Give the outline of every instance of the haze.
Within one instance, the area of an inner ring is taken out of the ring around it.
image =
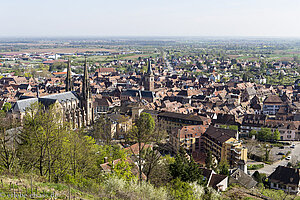
[[[66,37],[71,36],[260,36],[267,37],[271,36],[280,37],[300,37],[300,27],[297,23],[300,18],[300,0],[294,0],[211,0],[207,1],[201,0],[152,0],[148,1],[140,0],[116,0],[112,1],[94,0],[54,0],[50,1],[30,0],[12,0],[6,1],[2,0],[0,17],[1,15],[0,37],[39,37],[43,36],[47,37],[60,36]]]

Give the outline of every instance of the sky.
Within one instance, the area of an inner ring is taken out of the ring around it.
[[[0,0],[0,37],[77,37],[144,36],[244,36],[267,37],[300,37],[300,0],[104,0],[10,0]]]

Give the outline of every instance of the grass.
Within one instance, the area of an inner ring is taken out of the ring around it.
[[[54,196],[58,199],[65,199],[69,197],[69,186],[65,184],[59,183],[55,183],[43,182],[46,180],[37,177],[33,177],[33,183],[31,189],[31,179],[27,177],[22,177],[15,178],[17,177],[2,176],[1,179],[3,186],[0,183],[0,200],[13,199],[14,195],[16,199],[27,199],[31,197],[34,199],[49,199]],[[95,199],[92,195],[85,193],[74,188],[70,188],[71,194],[72,199]]]

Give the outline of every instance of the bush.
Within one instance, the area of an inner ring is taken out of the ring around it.
[[[256,170],[264,167],[264,164],[255,164],[257,165],[253,164],[255,165],[248,165],[247,168],[249,170]]]
[[[131,181],[127,181],[123,179],[119,178],[115,176],[111,176],[107,178],[107,179],[103,184],[103,189],[105,193],[109,195],[110,198],[125,199],[144,199],[163,200],[168,199],[168,194],[164,187],[156,188],[152,185],[151,184],[146,182],[142,182],[140,185],[137,180],[138,179],[135,179]]]

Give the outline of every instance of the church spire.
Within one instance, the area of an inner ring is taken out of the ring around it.
[[[148,68],[147,75],[153,75],[152,66],[151,65],[151,61],[149,57],[148,62]]]
[[[83,86],[82,90],[83,98],[85,99],[89,98],[89,84],[88,69],[87,59],[85,56],[84,72],[83,82]]]
[[[72,90],[72,85],[71,70],[71,62],[69,57],[68,62],[67,70],[66,85],[66,92],[67,92]]]

